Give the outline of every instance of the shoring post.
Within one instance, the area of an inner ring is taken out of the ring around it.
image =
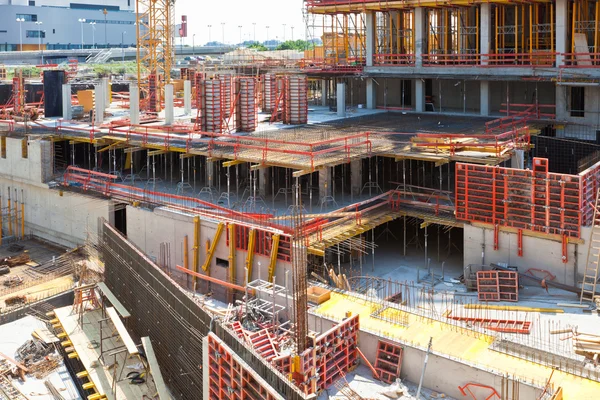
[[[236,245],[235,228],[235,224],[231,223],[228,225],[229,237],[229,282],[235,285],[236,277],[236,270],[235,259]],[[229,299],[230,303],[235,303],[235,294],[234,290],[229,290]]]
[[[210,276],[210,265],[217,246],[220,238],[222,234],[224,227],[224,223],[222,222],[218,224],[216,232],[214,237],[207,252],[206,258],[202,266],[202,270]]]
[[[247,279],[249,281],[250,281],[252,276],[253,258],[255,246],[255,239],[256,233],[254,229],[249,230],[248,241],[248,245],[246,261]]]
[[[523,231],[522,229],[518,229],[518,235],[517,233],[518,239],[518,256],[521,257],[523,256]]]

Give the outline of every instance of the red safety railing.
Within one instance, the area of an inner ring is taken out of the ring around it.
[[[485,123],[485,130],[486,134],[493,134],[496,132],[505,132],[508,130],[513,130],[524,127],[526,122],[524,119],[517,118],[514,116],[506,116]]]
[[[479,66],[480,60],[480,54],[466,54],[422,54],[422,60],[423,66],[429,67],[442,66],[446,67],[451,66],[459,66],[457,67],[468,65]]]
[[[360,58],[350,57],[344,59],[343,63],[336,63],[331,59],[302,59],[299,63],[300,68],[307,73],[314,72],[312,73],[321,72],[335,74],[356,74],[362,72],[366,63],[366,58]]]
[[[5,131],[9,132],[13,132],[15,123],[14,120],[0,120],[0,126],[6,126],[6,130]]]
[[[556,115],[555,113],[556,105],[548,104],[541,104],[537,103],[529,104],[507,103],[501,103],[501,107],[505,107],[499,111],[504,113],[527,120],[528,119],[535,119],[537,120],[545,118],[551,119],[555,119]],[[552,111],[554,112],[547,112]]]
[[[565,57],[564,64],[559,67],[563,68],[596,68],[600,67],[600,53],[563,53],[564,59]]]
[[[393,211],[399,211],[401,207],[423,209],[437,216],[444,214],[451,216],[454,212],[455,208],[450,197],[450,193],[446,191],[420,187],[418,187],[419,192],[414,191],[394,190],[388,192],[388,203]],[[413,186],[411,188],[417,188]]]
[[[70,132],[77,133],[84,133],[88,136],[90,141],[94,141],[96,133],[100,133],[101,132],[98,127],[93,126],[89,127],[84,127],[69,125],[63,125],[68,122],[61,119],[56,121],[55,130],[59,135]],[[44,128],[53,129],[50,127],[46,127]]]
[[[195,215],[217,218],[224,221],[232,221],[238,223],[246,223],[254,226],[269,227],[288,234],[292,234],[292,228],[276,225],[270,222],[273,214],[249,213],[241,212],[222,207],[215,204],[191,197],[170,194],[142,189],[137,187],[114,183],[118,176],[69,166],[64,174],[63,181],[64,186],[78,187],[86,191],[93,191],[112,198],[116,198],[128,202],[138,201],[144,203],[167,207]]]
[[[390,65],[395,66],[414,66],[416,58],[414,54],[373,54],[373,65],[380,66],[386,66]]]

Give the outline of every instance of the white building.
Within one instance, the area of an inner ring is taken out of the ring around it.
[[[62,49],[118,47],[135,45],[136,40],[135,23],[135,0],[76,0],[72,2],[68,0],[0,0],[0,51],[28,50],[49,49],[47,50]]]

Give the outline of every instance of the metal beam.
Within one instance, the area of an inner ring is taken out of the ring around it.
[[[233,161],[228,161],[223,163],[223,167],[231,167],[237,165],[243,164],[247,162],[246,161],[238,160],[231,160]]]
[[[276,234],[272,236],[272,247],[270,257],[270,261],[268,273],[268,282],[273,282],[273,279],[275,271],[277,261],[278,249],[280,239],[280,235]]]
[[[214,237],[209,249],[204,263],[202,266],[202,270],[206,272],[210,276],[210,265],[216,249],[218,243],[225,225],[222,221],[218,226]]]

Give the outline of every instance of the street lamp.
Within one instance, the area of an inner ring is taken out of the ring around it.
[[[292,34],[291,40],[294,41],[294,26],[291,26],[291,36]]]
[[[266,26],[267,36],[266,44],[268,47],[269,39],[269,30],[270,26]]]
[[[238,27],[240,31],[239,36],[240,34],[240,47],[242,44],[242,25],[238,25]]]
[[[211,42],[211,31],[212,25],[207,25],[208,29],[209,45]]]
[[[251,23],[253,24],[253,42],[256,43],[256,24],[255,22]]]
[[[96,22],[90,22],[89,24],[91,25],[92,29],[93,39],[92,44],[92,48],[95,48],[95,29]]]
[[[125,31],[123,31],[122,34],[122,40],[121,44],[122,50],[122,60],[124,63],[124,58],[125,54],[124,49],[124,34],[128,33]]]
[[[221,23],[222,27],[222,43],[224,47],[225,44],[225,22],[223,22]]]
[[[286,40],[286,24],[282,24],[283,26],[283,42],[287,41]]]
[[[86,21],[86,19],[83,19],[81,18],[77,20],[80,22],[81,28],[81,47],[83,50],[84,46],[84,42],[83,29],[83,25]]]
[[[43,22],[41,21],[36,21],[35,23],[38,27],[38,51],[40,52],[41,60],[41,64],[43,64],[43,59],[41,51],[41,26]]]
[[[19,27],[20,35],[20,51],[22,51],[23,44],[22,39],[22,22],[26,21],[23,19],[25,18],[17,18],[16,21],[19,22],[20,28]]]
[[[195,56],[195,38],[196,34],[195,33],[192,35],[193,47],[193,56]]]

